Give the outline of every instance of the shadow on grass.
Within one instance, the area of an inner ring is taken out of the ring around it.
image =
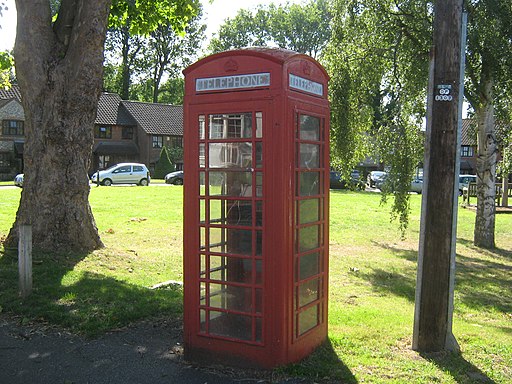
[[[487,260],[473,256],[456,255],[456,273],[455,284],[459,299],[464,305],[472,309],[477,310],[493,308],[503,313],[512,313],[512,298],[510,294],[512,290],[512,266],[496,261]],[[414,263],[411,268],[398,273],[394,271],[388,271],[381,269],[374,269],[368,273],[359,275],[372,284],[373,289],[381,293],[390,293],[399,297],[403,297],[412,302],[415,300],[416,268],[417,252],[398,248],[374,242],[375,245],[392,252],[394,256],[402,258]],[[490,251],[477,249],[481,253],[490,255],[498,260],[502,258],[512,258],[512,252],[498,249]]]
[[[76,333],[92,336],[123,326],[135,321],[154,316],[168,316],[181,317],[183,299],[181,289],[172,287],[154,290],[127,283],[102,274],[87,271],[72,274],[68,274],[76,264],[85,258],[86,254],[73,256],[49,254],[41,255],[34,254],[33,277],[33,290],[31,295],[24,299],[19,298],[18,288],[17,254],[15,250],[4,250],[0,249],[0,310],[31,320],[44,321],[65,327]]]
[[[359,383],[348,367],[340,360],[330,339],[328,339],[308,357],[299,363],[289,365],[282,369],[286,374],[290,375],[303,377],[320,382],[325,383],[354,384]],[[327,371],[330,377],[323,377]]]
[[[478,368],[466,360],[465,360],[463,356],[457,353],[445,352],[439,352],[435,353],[420,353],[420,356],[426,360],[434,364],[444,371],[449,372],[449,373],[457,383],[495,383],[495,381],[490,378]]]

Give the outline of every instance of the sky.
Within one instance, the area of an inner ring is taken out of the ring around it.
[[[243,8],[248,9],[254,8],[260,4],[269,4],[273,2],[274,4],[297,3],[304,3],[308,0],[215,0],[210,4],[209,0],[202,0],[205,17],[208,26],[206,34],[208,39],[215,33],[226,18],[235,16],[239,9]],[[0,17],[0,51],[9,50],[14,46],[16,23],[16,9],[14,0],[4,0],[5,4],[9,9],[3,12],[3,17]]]

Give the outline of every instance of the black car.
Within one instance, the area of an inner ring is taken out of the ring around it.
[[[353,170],[350,177],[350,181],[347,186],[347,183],[342,177],[340,172],[334,171],[330,171],[330,189],[342,189],[346,188],[355,189],[363,189],[365,184],[361,181],[359,171]]]
[[[176,171],[170,173],[165,176],[165,183],[170,184],[179,185],[183,185],[183,181],[184,175],[183,171]]]

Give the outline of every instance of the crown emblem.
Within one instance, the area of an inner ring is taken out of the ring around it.
[[[234,72],[238,70],[238,64],[235,60],[231,59],[230,59],[225,63],[224,68],[226,72]]]

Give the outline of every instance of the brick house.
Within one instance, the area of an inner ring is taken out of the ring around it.
[[[460,162],[460,174],[476,174],[477,150],[477,134],[478,128],[475,120],[469,119],[463,119],[462,123],[461,132],[461,139]]]
[[[93,153],[90,174],[99,169],[104,169],[119,162],[137,162],[144,163],[152,172],[159,158],[161,149],[164,145],[170,147],[183,147],[183,106],[129,101],[122,100],[118,94],[110,93],[103,93],[100,98],[94,128],[94,136]],[[9,90],[0,90],[0,119],[2,126],[0,134],[0,180],[12,180],[15,174],[23,171],[24,115],[18,86],[14,86]],[[180,161],[176,168],[181,169],[182,165]]]

